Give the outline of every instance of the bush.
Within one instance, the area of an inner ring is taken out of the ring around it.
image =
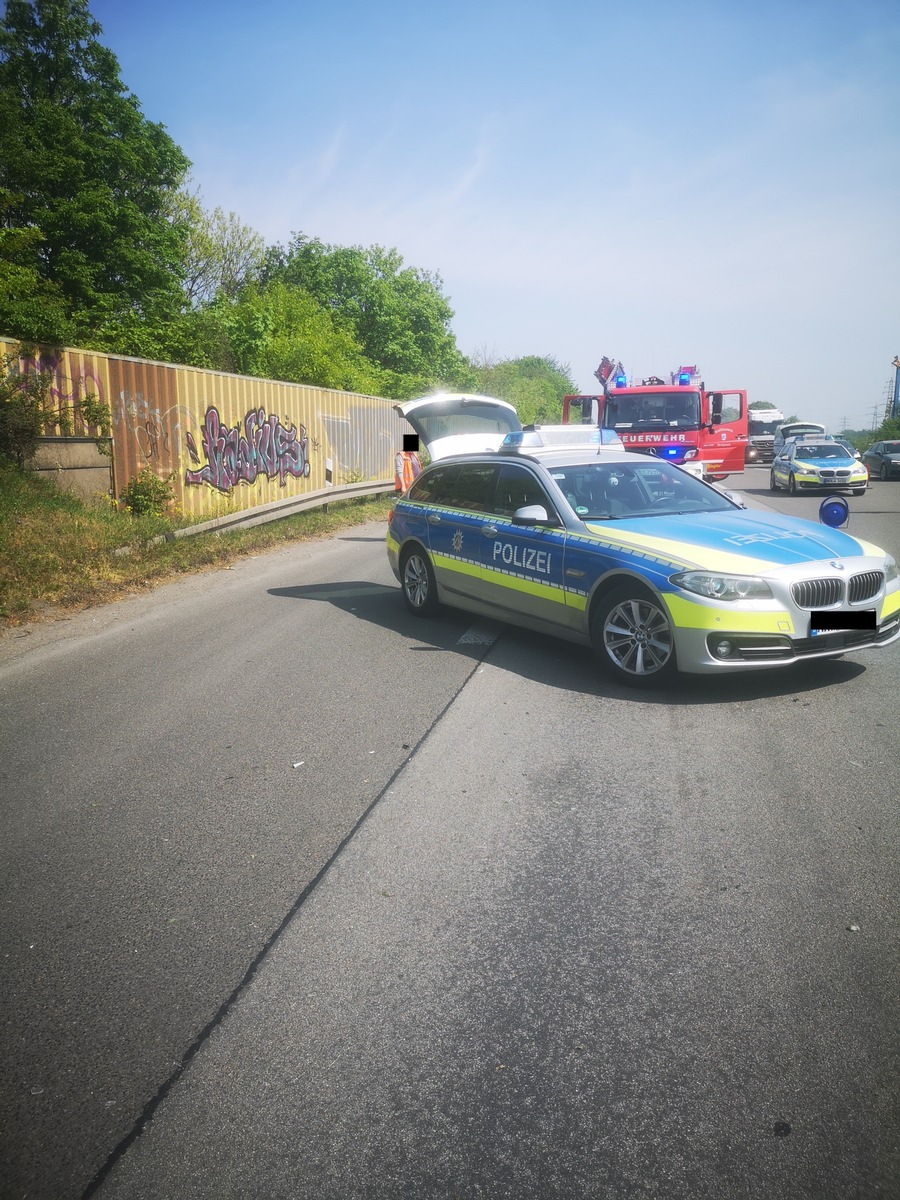
[[[22,372],[17,354],[6,354],[1,357],[3,376],[0,380],[0,454],[12,460],[21,470],[34,455],[46,424],[53,419],[54,406],[50,394],[50,375],[34,371]]]
[[[171,485],[172,474],[162,478],[156,475],[150,467],[144,467],[140,473],[132,478],[120,494],[120,501],[128,511],[136,515],[156,514],[160,515],[164,514],[174,499],[174,495]]]

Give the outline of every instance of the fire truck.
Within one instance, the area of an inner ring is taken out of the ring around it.
[[[628,450],[654,455],[677,463],[700,462],[707,478],[717,482],[732,473],[743,471],[748,440],[748,407],[746,389],[707,390],[695,366],[683,366],[666,380],[653,375],[637,384],[629,381],[621,366],[604,357],[595,374],[602,387],[602,394],[564,396],[563,422],[597,425],[602,429],[615,430]]]

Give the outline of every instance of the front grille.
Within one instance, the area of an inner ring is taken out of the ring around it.
[[[791,586],[791,593],[794,601],[798,607],[806,609],[815,609],[824,608],[841,603],[843,596],[843,582],[839,579],[828,578],[822,579],[808,580],[796,583]]]
[[[869,600],[878,595],[882,588],[884,581],[884,573],[877,571],[872,571],[855,575],[850,578],[848,588],[848,597],[851,604],[860,603]]]
[[[849,479],[851,475],[851,470],[846,470],[820,469],[820,475],[822,479],[830,480],[839,479]]]

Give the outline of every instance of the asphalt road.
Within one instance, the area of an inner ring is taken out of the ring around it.
[[[279,552],[75,619],[0,643],[4,1001],[2,1197],[589,1197],[862,1198],[900,1195],[896,925],[898,647],[795,670],[711,681],[686,679],[659,696],[639,696],[604,681],[580,648],[451,615],[423,623],[406,616],[385,561],[381,528],[361,527],[326,543]],[[852,530],[900,555],[900,486],[883,485],[852,501]],[[748,470],[738,484],[751,501],[813,516],[818,500],[768,496],[767,472]]]

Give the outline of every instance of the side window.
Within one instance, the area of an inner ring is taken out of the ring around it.
[[[459,476],[452,490],[452,498],[444,501],[454,507],[468,511],[486,513],[491,512],[492,497],[498,468],[492,464],[469,464],[461,466]]]
[[[427,470],[414,482],[409,491],[408,498],[419,503],[442,504],[450,504],[454,502],[450,498],[453,493],[453,485],[459,474],[460,466],[440,466],[432,470]]]
[[[541,484],[527,468],[517,464],[506,464],[501,467],[492,509],[495,514],[510,519],[518,508],[533,505],[539,505],[545,508],[550,519],[558,519],[555,509]]]

